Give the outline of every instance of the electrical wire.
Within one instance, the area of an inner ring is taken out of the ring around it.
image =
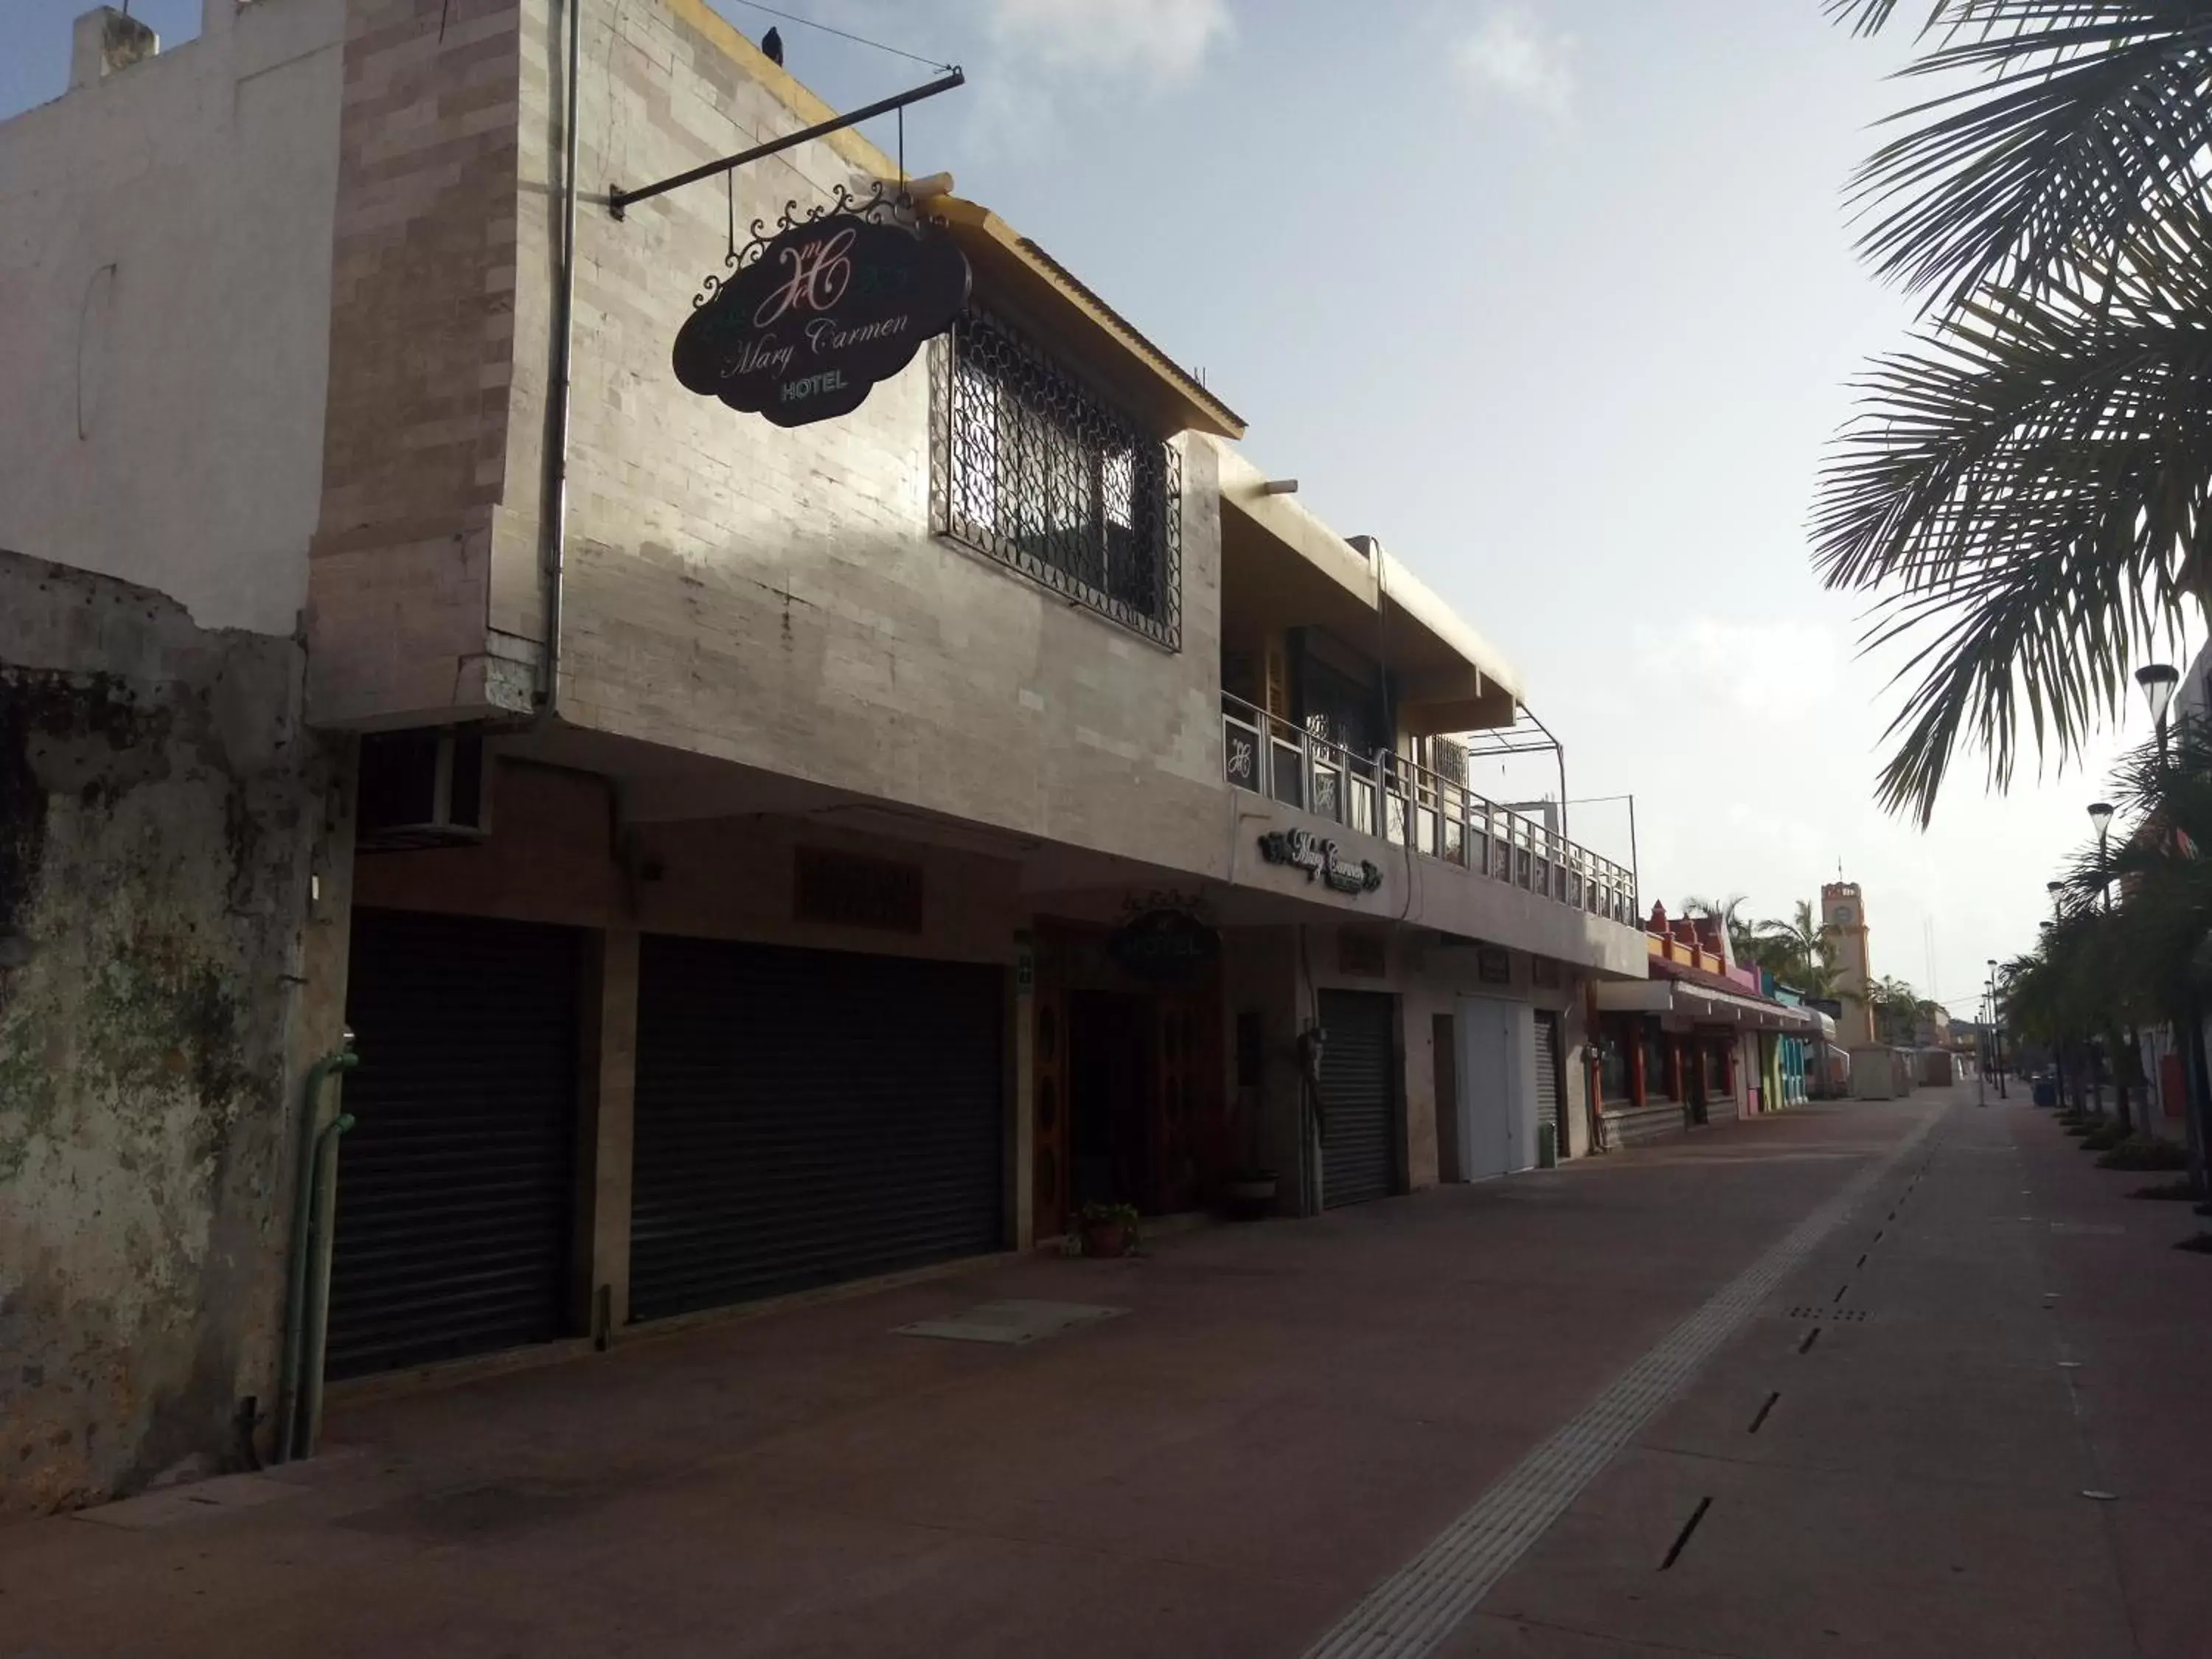
[[[823,23],[811,18],[761,3],[757,0],[735,0],[738,3],[757,11],[858,44],[866,46],[928,67],[941,70],[951,70],[955,65],[926,58],[884,43]]]

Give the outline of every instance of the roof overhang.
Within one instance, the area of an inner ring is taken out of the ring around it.
[[[1266,476],[1238,451],[1217,444],[1223,523],[1224,588],[1242,572],[1245,600],[1267,611],[1270,621],[1331,625],[1352,644],[1388,656],[1402,720],[1417,736],[1511,726],[1524,695],[1522,677],[1501,653],[1372,538],[1349,539],[1339,534],[1291,495],[1267,491]]]
[[[1051,338],[1165,432],[1198,431],[1224,438],[1243,437],[1244,421],[1033,240],[1022,235],[987,207],[949,194],[928,198],[923,211],[942,222],[969,259],[980,294]]]
[[[1729,1024],[1739,1028],[1813,1035],[1820,1032],[1818,1012],[1728,993],[1680,981],[1650,980],[1598,983],[1594,992],[1600,1012],[1670,1015],[1697,1020]]]
[[[1518,672],[1497,648],[1378,544],[1371,544],[1381,595],[1394,629],[1421,629],[1455,655],[1471,673],[1461,685],[1442,680],[1427,685],[1408,675],[1401,684],[1401,696],[1409,723],[1419,735],[1427,736],[1514,723],[1525,690]]]

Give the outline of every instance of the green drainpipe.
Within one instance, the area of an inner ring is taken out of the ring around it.
[[[310,1249],[314,1227],[313,1204],[321,1144],[316,1127],[323,1088],[330,1075],[351,1070],[359,1062],[348,1032],[344,1047],[313,1062],[303,1090],[283,1362],[279,1386],[279,1425],[272,1462],[287,1462],[295,1455],[295,1426],[298,1420],[306,1322],[308,1314]]]
[[[354,1115],[342,1111],[316,1138],[313,1180],[316,1198],[309,1231],[314,1249],[307,1267],[308,1282],[314,1291],[303,1326],[307,1347],[298,1376],[295,1440],[291,1455],[301,1458],[312,1455],[320,1412],[327,1324],[327,1293],[336,1198],[336,1166],[338,1138],[356,1126]]]

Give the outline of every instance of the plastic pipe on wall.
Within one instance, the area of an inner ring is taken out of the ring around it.
[[[315,1200],[309,1231],[313,1248],[307,1265],[307,1280],[313,1291],[303,1327],[305,1350],[300,1370],[293,1443],[287,1453],[291,1457],[310,1456],[319,1420],[327,1325],[327,1286],[336,1204],[336,1161],[338,1138],[356,1126],[353,1115],[343,1112],[323,1128],[315,1140],[312,1178]]]
[[[299,1149],[283,1349],[279,1385],[279,1422],[272,1462],[285,1462],[294,1455],[309,1293],[308,1267],[320,1141],[317,1123],[322,1090],[330,1076],[351,1070],[358,1062],[349,1032],[344,1047],[313,1062],[305,1084],[298,1134]]]

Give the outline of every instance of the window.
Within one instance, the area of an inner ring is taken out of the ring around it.
[[[1388,977],[1388,958],[1386,937],[1379,932],[1348,927],[1339,928],[1339,969],[1345,975],[1376,978]]]
[[[1603,1030],[1603,1040],[1600,1047],[1601,1098],[1607,1101],[1627,1101],[1632,1097],[1632,1059],[1628,1038],[1632,1036],[1621,1023],[1608,1023]]]
[[[920,866],[865,857],[819,848],[802,847],[794,849],[793,914],[797,921],[915,933],[923,931],[923,872]]]
[[[1048,587],[1171,649],[1180,649],[1180,465],[1177,452],[1055,364],[1003,319],[973,307],[933,352],[933,509],[939,532],[1011,566]]]
[[[1723,1038],[1709,1039],[1703,1046],[1705,1066],[1705,1088],[1708,1097],[1716,1099],[1724,1097],[1729,1092],[1727,1050],[1729,1040]]]
[[[1645,1093],[1647,1102],[1677,1097],[1669,1066],[1671,1042],[1653,1022],[1646,1024],[1644,1039],[1645,1048]]]

